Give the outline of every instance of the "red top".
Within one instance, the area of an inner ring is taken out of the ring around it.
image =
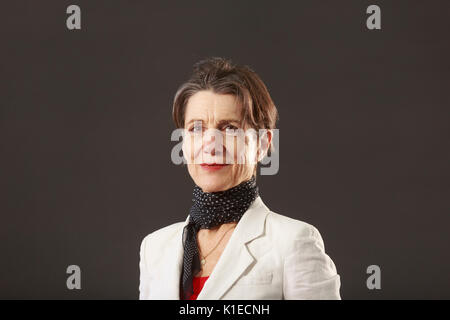
[[[193,289],[194,293],[192,295],[189,299],[190,300],[196,300],[206,281],[209,277],[210,276],[205,276],[207,277],[194,277],[193,280]]]

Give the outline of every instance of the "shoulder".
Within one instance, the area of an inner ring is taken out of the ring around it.
[[[325,246],[320,232],[315,226],[308,222],[296,219],[271,211],[270,211],[266,219],[266,233],[278,244],[280,251],[287,255],[293,252],[298,252],[305,249],[305,247],[324,252],[325,250]]]
[[[141,254],[147,250],[151,246],[156,246],[166,244],[174,239],[184,224],[184,222],[177,222],[152,232],[144,237],[141,242]]]
[[[311,224],[307,222],[289,217],[272,211],[270,211],[266,219],[266,228],[275,231],[283,232],[282,233],[284,236],[293,238],[312,237],[318,232],[317,228]]]

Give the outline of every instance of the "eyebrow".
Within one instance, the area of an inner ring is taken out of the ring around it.
[[[240,120],[234,119],[223,119],[218,122],[218,125],[221,125],[229,123],[235,123],[240,124]],[[193,122],[197,121],[204,122],[202,119],[191,119],[190,121],[185,124],[188,125]]]

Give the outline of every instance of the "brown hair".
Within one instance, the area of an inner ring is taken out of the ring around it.
[[[248,66],[244,66],[234,65],[231,60],[218,57],[212,57],[200,61],[194,64],[192,76],[178,88],[174,98],[172,116],[177,128],[184,128],[185,110],[189,98],[199,91],[206,90],[211,90],[215,93],[220,94],[231,94],[237,97],[243,108],[243,118],[244,122],[256,130],[261,129],[274,129],[278,118],[278,112],[265,85],[258,75]]]

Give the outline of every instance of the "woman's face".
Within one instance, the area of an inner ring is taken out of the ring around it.
[[[205,192],[214,192],[226,190],[235,186],[242,182],[251,178],[257,161],[250,161],[253,154],[249,145],[254,146],[255,141],[248,137],[245,138],[245,144],[238,142],[237,129],[246,129],[241,126],[242,121],[241,108],[236,96],[227,94],[217,94],[210,91],[199,91],[190,97],[186,106],[185,115],[185,136],[183,144],[183,154],[186,159],[189,173],[195,183]],[[225,165],[219,166],[207,166],[214,163]]]

